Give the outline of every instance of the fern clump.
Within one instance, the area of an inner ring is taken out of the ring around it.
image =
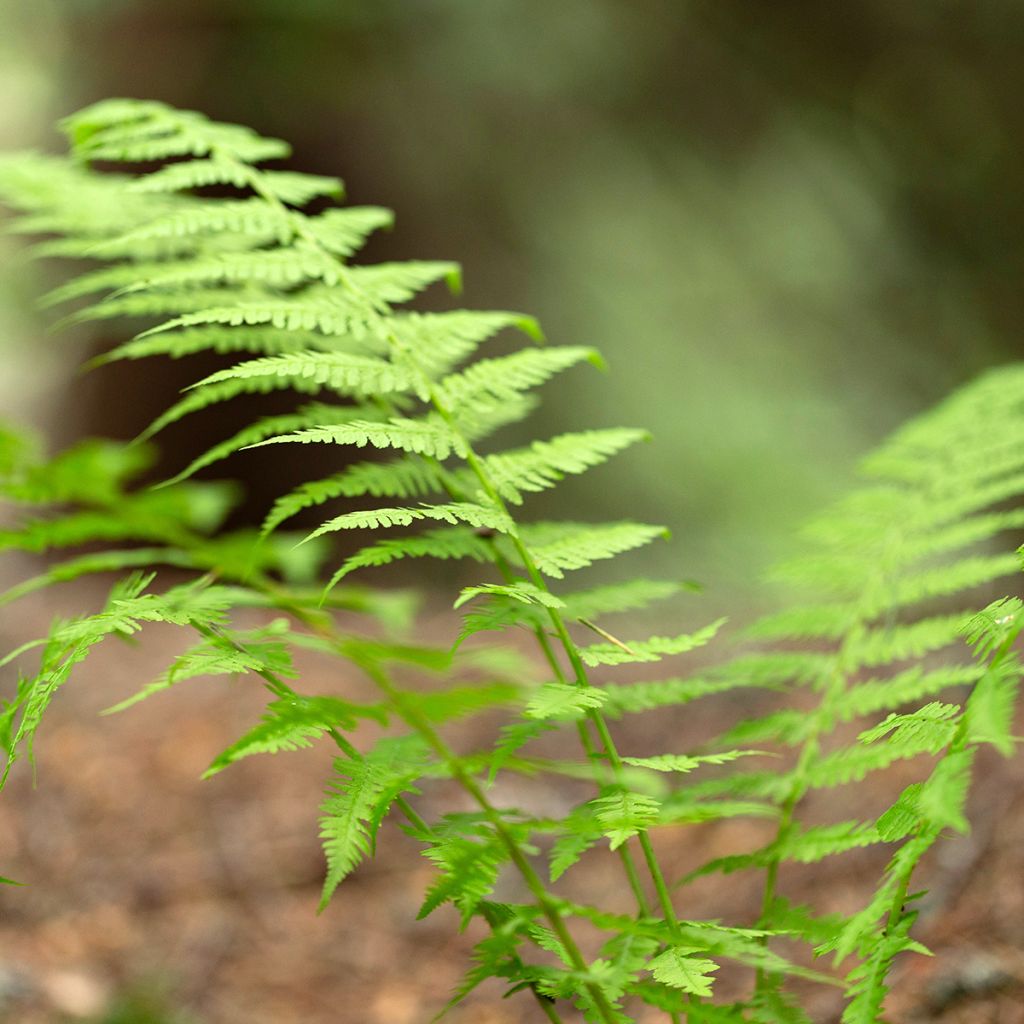
[[[363,265],[352,261],[369,235],[392,221],[379,207],[307,207],[342,195],[339,180],[263,166],[289,155],[285,143],[159,104],[116,99],[66,119],[71,161],[15,156],[0,162],[0,191],[39,252],[101,263],[49,295],[53,303],[78,303],[68,321],[142,319],[142,329],[94,362],[217,354],[234,362],[198,380],[128,447],[91,441],[47,460],[14,432],[0,436],[0,489],[17,510],[0,548],[71,554],[0,596],[2,602],[89,573],[126,572],[100,610],[54,626],[3,659],[19,666],[38,648],[38,666],[19,679],[0,716],[8,772],[31,748],[48,703],[97,643],[167,621],[191,634],[191,646],[118,710],[194,676],[252,675],[268,690],[265,715],[210,763],[209,776],[245,757],[321,745],[334,750],[320,811],[326,869],[320,907],[373,850],[384,818],[398,815],[436,871],[419,916],[449,904],[478,937],[471,968],[452,1003],[492,976],[534,997],[537,1013],[557,1022],[576,1008],[587,1021],[621,1024],[645,1003],[678,1022],[805,1022],[788,979],[796,977],[841,989],[847,1024],[879,1021],[894,957],[916,951],[911,874],[944,831],[963,831],[972,757],[982,743],[1011,754],[1021,602],[1006,595],[1019,564],[1005,533],[1024,524],[1012,502],[1023,490],[1024,373],[1014,367],[994,373],[900,433],[865,464],[867,483],[809,528],[809,552],[779,571],[808,597],[747,630],[748,649],[698,674],[686,674],[685,655],[718,641],[724,621],[700,622],[674,635],[620,638],[604,621],[677,595],[679,583],[641,578],[602,587],[576,582],[578,571],[665,538],[661,524],[530,521],[520,513],[530,499],[648,439],[641,428],[599,427],[501,449],[493,435],[530,414],[542,384],[601,358],[591,348],[547,346],[533,318],[505,311],[417,312],[405,305],[434,283],[459,284],[459,267],[444,260]],[[339,446],[380,452],[278,497],[259,531],[221,531],[234,488],[194,480],[198,472],[254,447],[287,444]],[[776,691],[795,702],[683,750],[622,752],[612,722],[743,688]],[[476,576],[454,598],[463,626],[440,651],[400,640],[411,609],[407,595],[351,584],[356,575],[406,559],[468,560]],[[294,392],[295,411],[258,418],[149,490],[131,485],[152,457],[145,444],[172,424],[244,395]],[[860,910],[843,918],[795,908],[785,900],[782,870],[876,844],[887,848],[890,864]],[[763,847],[714,859],[679,880],[664,872],[649,835],[655,830],[744,815],[771,820],[775,836]],[[870,819],[802,825],[799,813],[808,794],[858,782],[895,762],[928,756],[921,778]],[[683,917],[677,887],[701,875],[759,871],[764,900],[734,923]],[[619,863],[633,913],[570,900],[560,882],[588,850],[604,847]],[[507,773],[588,783],[590,793],[561,818],[501,803],[494,783]],[[374,687],[372,702],[302,691],[292,652],[310,648],[352,663]],[[516,629],[533,634],[546,676],[538,682],[494,647],[462,646],[470,637]],[[473,808],[428,822],[417,808],[418,794],[442,779],[460,786]],[[449,724],[484,711],[504,720],[486,748],[462,750]],[[681,657],[679,676],[630,683],[607,678],[607,670]],[[398,666],[446,675],[441,689],[413,690],[394,673]],[[781,953],[777,940],[802,939],[822,959],[819,970]],[[486,344],[502,331],[518,331],[526,344],[509,355],[487,356]],[[363,530],[366,542],[340,562],[332,553],[332,534]],[[373,636],[342,627],[337,610],[359,611],[379,623]],[[323,517],[316,528],[292,535],[282,527],[314,509]],[[554,760],[535,742],[555,732],[571,739]],[[495,898],[499,878],[517,879],[512,902]],[[740,979],[719,996],[719,972]],[[365,744],[360,723],[380,726]]]

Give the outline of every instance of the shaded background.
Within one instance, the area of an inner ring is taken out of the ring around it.
[[[350,200],[396,208],[397,230],[370,243],[370,258],[457,258],[465,264],[468,306],[521,309],[538,315],[552,341],[598,346],[612,367],[607,379],[579,370],[554,386],[533,437],[586,425],[644,425],[656,442],[532,504],[531,511],[591,518],[637,516],[672,527],[676,543],[648,554],[662,572],[704,581],[707,607],[763,606],[771,594],[749,586],[769,562],[786,553],[796,524],[848,483],[856,458],[896,425],[987,366],[1018,357],[1024,308],[1021,274],[1024,209],[1018,189],[1024,173],[1024,7],[1001,0],[826,3],[724,0],[463,0],[145,0],[0,0],[0,146],[60,148],[50,126],[56,117],[109,94],[161,99],[290,140],[296,169],[344,176]],[[15,261],[16,246],[0,239],[5,271],[0,277],[0,411],[47,423],[67,438],[81,431],[132,437],[184,382],[169,368],[125,402],[125,379],[112,369],[80,383],[71,370],[93,338],[52,339],[31,304],[49,271]],[[202,441],[184,425],[166,443],[184,450]],[[224,434],[207,419],[205,437]],[[239,458],[227,472],[246,474]]]
[[[777,555],[794,523],[844,485],[856,457],[894,426],[984,367],[1017,355],[1024,305],[1020,276],[1024,230],[1022,121],[1024,10],[1003,0],[848,4],[581,0],[373,0],[186,0],[172,4],[123,0],[0,0],[0,137],[5,145],[60,146],[50,127],[55,117],[108,94],[157,98],[285,137],[295,145],[294,167],[344,176],[351,201],[385,204],[398,210],[397,231],[373,242],[372,258],[458,258],[466,265],[466,304],[535,312],[555,342],[596,344],[607,356],[613,373],[603,380],[579,371],[552,393],[545,426],[639,424],[652,428],[657,442],[578,483],[570,500],[593,502],[595,515],[644,512],[677,531],[671,557],[679,572],[731,592]],[[52,379],[37,368],[61,343],[42,342],[27,271],[4,276],[0,342],[32,362],[27,375],[7,374],[3,392],[56,397]],[[144,393],[112,423],[100,376],[87,385],[93,408],[82,427],[130,436],[149,418]]]

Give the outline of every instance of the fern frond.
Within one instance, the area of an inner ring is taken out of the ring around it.
[[[1018,690],[1023,669],[1015,658],[1007,658],[996,664],[990,665],[980,676],[968,700],[966,708],[967,734],[971,743],[989,743],[1005,757],[1013,755],[1017,741],[1012,728]]]
[[[850,691],[847,699],[839,709],[840,720],[848,721],[889,708],[902,706],[926,697],[933,696],[953,687],[968,685],[977,682],[984,672],[982,667],[972,664],[964,664],[938,668],[928,671],[918,665],[886,678],[873,678],[860,683]]]
[[[357,705],[330,696],[306,697],[293,695],[272,702],[260,723],[216,757],[203,775],[203,779],[211,777],[237,761],[254,754],[290,751],[307,748],[333,728],[353,729],[360,717],[370,718],[382,723],[386,721],[386,713],[380,705]]]
[[[283,522],[305,509],[317,506],[339,497],[359,497],[363,496],[404,498],[421,497],[444,490],[444,471],[435,463],[416,456],[405,456],[388,463],[367,462],[356,464],[326,479],[305,483],[278,499],[264,522],[262,529],[265,534],[274,530]]]
[[[512,683],[496,682],[462,687],[454,687],[441,691],[427,693],[406,691],[401,694],[405,706],[414,707],[429,721],[440,723],[456,721],[498,707],[506,707],[519,702],[521,695],[520,687]]]
[[[652,797],[627,791],[618,791],[599,798],[591,802],[596,819],[600,826],[604,835],[609,839],[611,850],[616,849],[632,837],[648,829],[659,821],[661,816],[661,804]]]
[[[236,327],[251,327],[265,325],[292,331],[317,331],[326,336],[350,337],[358,340],[367,337],[369,320],[359,305],[341,301],[337,297],[319,294],[310,288],[296,297],[278,297],[269,295],[261,299],[236,300],[228,304],[225,300],[231,297],[226,290],[195,294],[194,301],[186,299],[188,292],[165,295],[156,293],[113,300],[104,305],[115,307],[118,315],[127,315],[120,310],[130,308],[153,314],[180,310],[187,300],[189,310],[141,334],[143,338],[184,328],[218,325]],[[87,316],[95,319],[97,306]]]
[[[861,733],[858,738],[862,744],[871,744],[885,737],[888,745],[898,747],[906,746],[936,753],[951,742],[956,725],[952,720],[960,711],[960,706],[935,702],[931,702],[914,712],[907,714],[891,714],[881,723]]]
[[[186,330],[133,339],[92,360],[90,365],[96,366],[125,359],[132,360],[161,355],[176,359],[206,351],[225,354],[245,351],[257,355],[274,355],[304,350],[316,346],[318,336],[311,333],[295,332],[270,328],[251,328],[244,331],[215,327]]]
[[[298,431],[262,441],[262,445],[281,443],[322,443],[381,448],[394,448],[435,458],[442,461],[454,453],[461,457],[465,454],[465,441],[439,418],[429,416],[420,420],[394,418],[381,422],[358,420],[336,426],[317,427]]]
[[[193,389],[209,387],[228,381],[265,381],[275,387],[295,386],[298,382],[299,389],[305,391],[311,383],[342,393],[362,397],[409,391],[415,389],[415,382],[405,370],[385,360],[339,352],[299,351],[253,359],[214,373],[193,385]]]
[[[482,901],[492,894],[501,866],[508,860],[508,850],[495,838],[481,839],[451,836],[423,852],[440,869],[441,875],[429,888],[417,916],[419,921],[446,902],[453,902],[460,912],[462,931],[466,927]]]
[[[733,679],[669,678],[664,680],[621,684],[605,684],[602,689],[606,696],[605,713],[613,717],[687,704],[701,697],[729,692],[740,688],[765,686],[759,682],[739,678]]]
[[[75,580],[83,576],[133,569],[141,569],[157,565],[166,565],[181,568],[197,568],[193,554],[173,548],[161,548],[143,547],[121,551],[116,550],[84,555],[61,562],[40,574],[23,580],[0,594],[0,607],[52,585]]]
[[[726,620],[720,619],[690,634],[683,634],[673,637],[652,637],[646,640],[614,643],[600,643],[581,648],[580,656],[586,665],[595,666],[659,661],[662,657],[685,653],[705,645],[713,639]]]
[[[505,328],[514,327],[538,343],[544,339],[539,326],[533,318],[522,314],[498,311],[473,311],[458,310],[438,313],[399,313],[392,317],[394,328],[415,350],[418,363],[430,377],[442,377],[456,365],[473,354],[478,346]]]
[[[222,252],[166,262],[141,269],[124,290],[127,294],[143,292],[166,292],[172,294],[185,294],[190,288],[201,287],[246,286],[251,289],[258,285],[274,291],[285,291],[316,282],[332,285],[339,283],[339,268],[335,259],[320,250],[295,243],[275,248],[233,252]]]
[[[397,560],[412,557],[430,557],[444,560],[470,558],[479,562],[492,562],[495,554],[488,541],[470,528],[455,527],[445,529],[428,531],[421,535],[385,540],[363,548],[344,563],[328,585],[328,591],[342,578],[358,568],[383,566]]]
[[[538,386],[560,372],[584,360],[598,367],[603,365],[596,351],[588,348],[562,346],[542,349],[525,349],[508,356],[478,360],[463,371],[443,378],[439,384],[448,402],[455,408],[474,403],[481,398],[502,400]]]
[[[383,738],[361,759],[339,758],[334,761],[334,775],[328,785],[322,808],[321,834],[328,866],[319,908],[324,909],[339,884],[364,858],[372,853],[377,828],[394,799],[418,779],[426,763],[426,755],[421,741],[413,737]]]
[[[681,590],[686,589],[685,585],[678,582],[638,578],[617,583],[573,592],[562,595],[565,605],[565,618],[591,619],[606,615],[643,609],[654,603],[677,595]]]
[[[453,607],[457,609],[470,600],[478,596],[485,595],[491,597],[505,597],[524,605],[534,605],[549,608],[562,608],[566,605],[562,600],[548,591],[526,581],[521,580],[508,584],[485,584],[463,588]]]
[[[269,438],[280,436],[284,432],[323,426],[327,424],[348,422],[357,408],[350,406],[332,406],[311,402],[294,413],[260,419],[204,452],[176,474],[165,481],[163,486],[169,486],[188,479],[201,470],[244,449],[255,447]],[[159,429],[168,424],[158,421],[148,429]],[[369,408],[359,408],[358,412],[364,415],[371,414],[373,410]]]
[[[603,689],[557,682],[550,682],[539,688],[531,697],[524,712],[528,717],[540,720],[549,719],[573,719],[581,717],[590,709],[600,708],[604,703],[606,698]]]
[[[184,191],[218,185],[231,185],[242,190],[250,185],[249,175],[233,161],[213,158],[204,158],[174,163],[134,180],[129,186],[131,191],[144,193]],[[265,171],[261,173],[268,189],[277,198],[289,205],[300,207],[319,197],[341,198],[344,192],[343,183],[336,178],[285,171]]]
[[[562,578],[566,572],[584,568],[599,560],[611,558],[626,551],[643,546],[658,538],[666,538],[670,535],[665,527],[629,522],[622,522],[599,525],[564,522],[560,523],[534,523],[523,526],[521,533],[539,570],[547,576]]]
[[[719,969],[719,965],[705,958],[692,956],[693,949],[689,947],[671,947],[650,961],[648,968],[656,981],[699,997],[710,997],[712,993],[712,980],[708,975]]]
[[[245,127],[214,122],[195,112],[178,110],[155,101],[112,99],[94,104],[62,120],[60,126],[72,141],[78,154],[86,159],[135,163],[156,161],[174,157],[201,156],[219,153],[243,163],[256,163],[288,156],[291,148],[280,140],[264,138]]]
[[[134,695],[108,708],[105,713],[120,712],[183,681],[206,676],[228,675],[232,676],[268,672],[282,678],[295,677],[289,650],[281,640],[275,637],[264,639],[256,634],[244,637],[243,642],[237,645],[226,641],[219,635],[208,638],[176,657],[169,668],[155,680],[142,688]]]
[[[520,422],[532,413],[540,405],[539,400],[534,394],[521,394],[504,400],[493,399],[488,401],[481,399],[453,410],[453,421],[467,441],[474,443],[483,440],[507,425]]]
[[[679,755],[667,754],[644,758],[632,757],[622,757],[623,763],[659,772],[671,772],[688,773],[703,765],[720,765],[730,763],[742,757],[756,755],[763,755],[763,751],[745,750],[734,750],[706,755]]]
[[[359,250],[367,239],[374,231],[392,227],[395,215],[390,210],[373,206],[361,206],[326,210],[318,216],[306,219],[303,223],[305,229],[323,249],[338,257],[346,258]]]
[[[613,455],[636,442],[649,439],[649,435],[644,431],[628,429],[596,430],[563,435],[546,442],[534,442],[528,448],[486,456],[485,463],[494,484],[505,499],[518,504],[522,501],[521,491],[538,492],[554,486],[568,474],[578,474],[604,462]]]
[[[120,294],[85,307],[67,316],[56,324],[57,329],[72,325],[97,321],[126,318],[152,318],[186,311],[183,317],[177,319],[195,318],[195,323],[216,322],[204,320],[200,311],[223,302],[230,296],[229,290],[212,288],[205,290],[190,290],[177,293],[161,292],[130,294]]]
[[[408,525],[425,519],[445,522],[454,525],[465,523],[477,529],[492,530],[504,533],[511,532],[515,527],[505,512],[494,507],[464,502],[453,502],[445,504],[414,507],[383,508],[351,512],[328,521],[308,535],[306,539],[310,540],[328,533],[350,529],[373,529]]]
[[[603,834],[601,826],[591,807],[575,808],[561,823],[562,832],[551,847],[549,862],[549,877],[552,882],[557,881],[568,869],[576,864],[587,850],[591,848],[601,839]]]

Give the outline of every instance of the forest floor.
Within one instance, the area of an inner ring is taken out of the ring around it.
[[[0,1020],[8,1024],[180,1024],[425,1024],[444,1005],[467,965],[476,930],[460,935],[451,907],[413,921],[433,869],[395,824],[386,825],[377,856],[343,884],[325,913],[315,914],[324,867],[317,837],[318,808],[332,753],[325,747],[245,761],[203,783],[198,778],[213,756],[259,719],[265,695],[258,684],[248,680],[191,680],[118,716],[97,714],[158,673],[181,646],[175,633],[157,629],[139,648],[108,640],[56,699],[38,739],[36,784],[23,763],[0,801],[0,872],[28,884],[22,888],[0,887]],[[928,888],[916,934],[937,956],[906,955],[899,961],[888,1015],[893,1024],[1024,1024],[1024,759],[1007,760],[984,754],[972,796],[972,835],[949,841],[921,867],[917,888]],[[827,909],[856,909],[885,859],[876,852],[847,854],[819,867],[782,871],[785,895]],[[669,875],[677,877],[709,857],[752,848],[767,835],[765,822],[735,821],[667,830],[656,838]],[[652,749],[683,750],[694,737],[711,734],[755,710],[736,699],[694,705],[671,732],[663,714],[645,717],[625,740]],[[705,878],[684,893],[686,917],[714,916],[735,924],[752,924],[759,901],[757,877]],[[527,993],[503,1000],[497,984],[486,984],[450,1015],[454,1024],[526,1024],[541,1018]],[[807,809],[825,820],[875,814],[921,767],[909,764],[880,790],[834,791]],[[569,877],[590,902],[629,912],[628,894],[612,857],[590,854]],[[24,601],[4,612],[4,650],[32,635],[57,611],[50,597]],[[498,799],[564,812],[574,796],[528,780],[499,786]],[[359,680],[312,665],[302,687],[308,692],[360,692]],[[459,794],[440,788],[416,799],[427,818],[461,806]],[[835,997],[826,989],[809,1005],[816,1024],[836,1021]],[[439,618],[438,635],[449,636],[453,622]],[[664,1020],[653,1011],[640,1022]]]

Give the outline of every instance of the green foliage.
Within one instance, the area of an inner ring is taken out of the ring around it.
[[[580,363],[602,364],[591,348],[548,346],[532,319],[504,311],[421,312],[402,307],[438,281],[458,286],[458,266],[441,260],[365,265],[351,263],[371,232],[392,222],[388,210],[323,205],[343,192],[337,179],[262,166],[289,154],[285,143],[158,104],[115,99],[65,120],[74,160],[21,156],[0,160],[0,197],[21,214],[16,231],[49,235],[33,252],[101,263],[49,294],[49,304],[76,303],[67,321],[142,319],[143,327],[93,363],[215,353],[229,362],[200,379],[130,445],[90,441],[50,458],[13,428],[0,430],[0,490],[12,509],[0,531],[0,551],[52,555],[49,564],[0,595],[0,604],[94,573],[124,573],[98,611],[63,620],[0,659],[16,678],[0,709],[6,776],[32,749],[49,704],[99,642],[135,636],[152,622],[174,625],[188,638],[163,672],[113,711],[198,677],[239,677],[269,693],[264,717],[210,761],[208,776],[252,756],[334,748],[320,818],[326,866],[320,909],[373,849],[392,810],[436,870],[419,914],[456,912],[459,927],[479,932],[471,968],[450,1006],[491,976],[535,999],[538,1012],[557,1023],[568,1004],[597,1024],[629,1022],[646,1004],[674,1021],[773,1024],[808,1021],[787,981],[793,976],[841,988],[847,1024],[880,1022],[893,960],[916,951],[910,881],[921,858],[946,831],[965,831],[973,759],[983,743],[1009,756],[1020,666],[1012,649],[1024,624],[1021,600],[999,595],[1020,567],[1004,536],[1024,524],[1015,502],[1024,491],[1024,369],[999,369],[901,431],[864,465],[867,482],[808,528],[806,554],[778,571],[800,597],[747,629],[746,647],[730,659],[712,655],[725,620],[687,625],[674,635],[624,640],[604,626],[606,616],[644,609],[687,588],[683,582],[637,579],[597,586],[568,586],[566,576],[668,536],[665,528],[640,522],[532,521],[519,513],[529,497],[596,467],[648,435],[631,427],[577,431],[510,450],[492,449],[491,435],[532,412],[540,386]],[[300,485],[277,500],[259,532],[223,530],[237,490],[194,475],[256,446],[312,443],[387,453]],[[402,642],[409,596],[339,583],[351,574],[407,559],[467,560],[472,573],[454,600],[464,626],[441,650]],[[609,722],[741,690],[775,698],[769,710],[704,739],[697,750],[620,754]],[[242,395],[294,392],[295,410],[257,418],[152,489],[137,484],[155,458],[145,439]],[[889,865],[862,908],[844,917],[790,904],[780,890],[782,864],[808,865],[876,844],[889,847]],[[666,877],[649,836],[654,829],[747,816],[770,820],[776,833],[758,847],[717,857],[678,880]],[[811,790],[848,785],[912,758],[925,762],[918,780],[864,819],[802,824],[801,803]],[[761,872],[764,908],[734,925],[679,918],[672,889],[702,875]],[[635,916],[571,902],[553,888],[583,858],[609,856],[621,861]],[[344,660],[373,689],[373,699],[301,691],[300,655]],[[500,801],[506,774],[592,788],[561,816],[541,812],[528,788],[514,809]],[[509,650],[468,640],[511,629],[533,634],[546,667],[539,682]],[[607,669],[687,656],[702,668],[651,681],[617,681]],[[428,821],[416,798],[439,783],[462,790],[464,809]],[[796,940],[834,958],[830,974],[786,960],[776,947]],[[723,1002],[714,975],[725,964],[753,976],[747,997]],[[511,327],[536,344],[481,358],[477,348]],[[494,741],[475,751],[452,723],[474,715]],[[366,543],[343,561],[334,556],[334,533],[365,530]],[[299,537],[280,528],[304,510],[320,510],[321,524]],[[371,617],[368,630],[343,631],[339,608]],[[514,891],[519,903],[496,902],[495,889]],[[436,677],[419,687],[405,681],[415,672]],[[127,164],[125,175],[89,167]]]

